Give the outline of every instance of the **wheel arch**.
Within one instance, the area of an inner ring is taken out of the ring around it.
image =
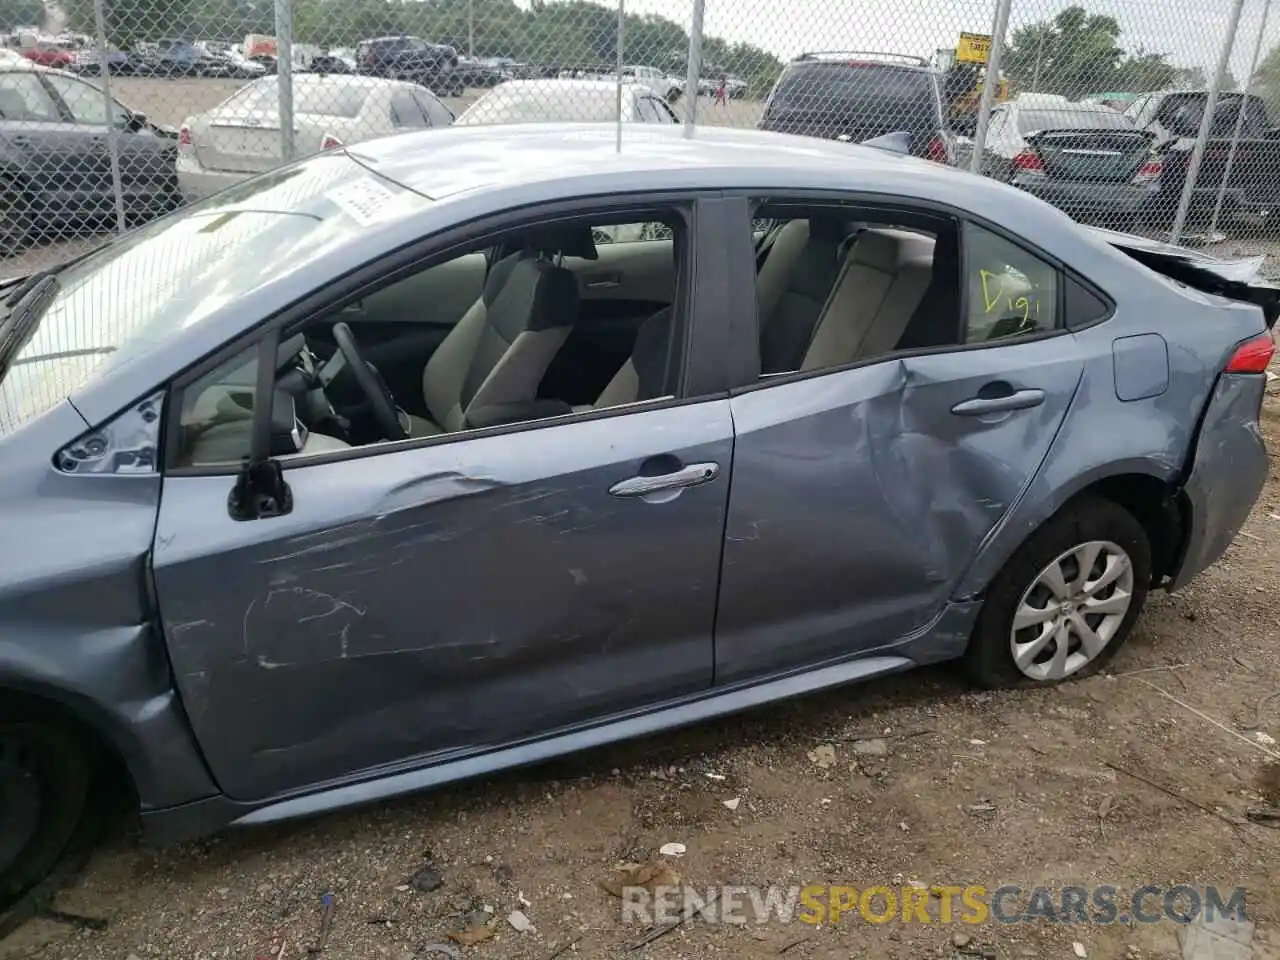
[[[0,673],[0,697],[6,710],[17,715],[52,721],[72,734],[86,749],[94,761],[105,767],[105,773],[138,797],[138,784],[134,770],[127,758],[130,751],[127,742],[113,726],[109,714],[87,698],[66,690],[13,675]]]
[[[129,697],[117,703],[35,670],[24,670],[0,663],[0,703],[26,705],[35,713],[52,717],[82,737],[90,749],[101,750],[113,772],[144,809],[178,805],[219,793],[198,749],[174,691],[136,699]]]
[[[1190,521],[1190,506],[1181,490],[1178,471],[1170,465],[1152,459],[1140,458],[1106,465],[1081,474],[1052,492],[1052,496],[1038,496],[1033,488],[1011,509],[1002,522],[988,537],[977,558],[963,577],[953,597],[966,600],[981,597],[991,582],[1019,548],[1043,526],[1083,499],[1099,497],[1109,500],[1128,510],[1143,527],[1151,543],[1152,553],[1153,587],[1161,585],[1175,573],[1182,557]]]

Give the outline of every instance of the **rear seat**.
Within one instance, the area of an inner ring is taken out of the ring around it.
[[[761,374],[789,372],[799,369],[805,351],[812,338],[820,316],[840,273],[842,244],[854,229],[853,225],[832,216],[792,220],[780,230],[759,271],[757,280]]]
[[[808,370],[838,366],[892,351],[902,337],[929,285],[932,269],[934,241],[929,237],[909,231],[875,226],[861,232],[847,254],[834,288],[823,309],[800,369]]]

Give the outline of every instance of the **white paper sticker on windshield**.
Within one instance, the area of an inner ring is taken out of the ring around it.
[[[396,195],[383,184],[372,178],[366,177],[337,187],[325,194],[328,199],[363,226],[367,226],[395,215]]]

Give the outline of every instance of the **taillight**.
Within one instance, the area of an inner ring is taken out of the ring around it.
[[[324,150],[339,148],[343,146],[342,141],[331,133],[326,133],[322,138],[320,148]]]
[[[946,142],[940,137],[934,137],[928,142],[925,152],[925,158],[936,163],[945,164],[949,164],[949,157]]]
[[[1244,373],[1259,374],[1265,372],[1275,353],[1276,348],[1274,340],[1270,332],[1254,337],[1239,344],[1223,370],[1227,373]]]
[[[1019,173],[1044,174],[1044,163],[1035,152],[1028,150],[1022,150],[1012,158],[1012,165],[1015,172]]]
[[[1147,183],[1159,179],[1162,172],[1162,164],[1160,160],[1152,159],[1144,163],[1134,178],[1134,183]]]
[[[180,148],[191,148],[193,144],[191,133],[189,126],[185,124],[180,127],[178,137],[178,143]]]

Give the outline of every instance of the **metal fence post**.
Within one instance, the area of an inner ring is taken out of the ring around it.
[[[684,137],[693,137],[699,100],[699,79],[701,68],[705,0],[694,0],[689,40],[688,60],[684,93],[687,113],[684,133]]]
[[[114,99],[111,94],[111,88],[105,12],[103,0],[94,0],[94,13],[99,65],[101,75],[106,132],[117,226],[118,232],[123,233],[127,231],[127,219],[124,205],[122,179],[120,169],[118,132],[115,122],[116,111]]]
[[[622,130],[623,118],[622,114],[623,92],[624,26],[625,21],[624,0],[618,0],[616,47],[616,139],[616,151],[621,154],[622,146]]]
[[[1260,58],[1272,0],[1265,0],[1259,30],[1247,76],[1242,90],[1241,101],[1222,177],[1216,199],[1209,229],[1210,238],[1216,233],[1225,197],[1227,187],[1234,163],[1246,116],[1249,96]]]
[[[984,74],[982,93],[974,136],[974,144],[970,161],[970,170],[975,173],[980,173],[988,125],[988,119],[995,93],[999,86],[1000,69],[1003,47],[1011,9],[1011,0],[997,0],[993,23],[991,45]]]
[[[1208,141],[1219,92],[1224,82],[1241,17],[1244,0],[1234,0],[1230,18],[1208,94],[1171,232],[1170,242],[1177,244],[1181,237],[1190,208],[1196,183]]]
[[[292,71],[293,57],[292,0],[275,0],[275,11],[278,99],[282,160],[287,163],[295,158],[295,138]]]

